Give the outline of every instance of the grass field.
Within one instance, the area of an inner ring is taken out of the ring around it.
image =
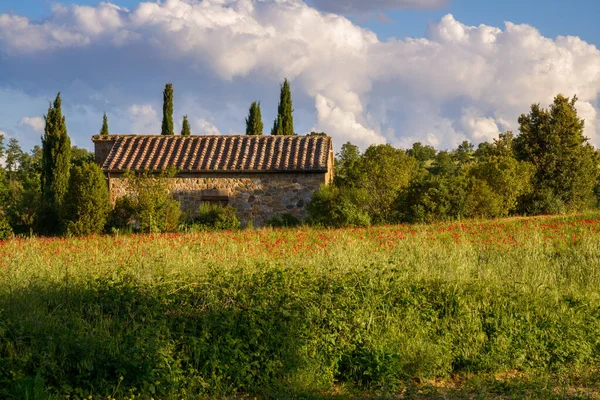
[[[440,398],[485,397],[600,398],[600,264],[600,215],[581,215],[447,223],[424,226],[399,225],[357,229],[323,230],[304,228],[289,230],[250,230],[233,232],[42,239],[17,239],[0,242],[0,398],[194,398],[198,397],[357,398]]]

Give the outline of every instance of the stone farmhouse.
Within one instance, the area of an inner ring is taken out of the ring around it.
[[[95,162],[100,165],[108,180],[111,202],[127,194],[128,188],[123,176],[124,171],[161,171],[171,166],[177,168],[178,174],[170,180],[173,197],[179,201],[184,211],[195,212],[202,202],[217,202],[233,206],[243,224],[251,221],[257,226],[263,226],[271,217],[288,213],[302,221],[306,216],[306,204],[321,184],[330,184],[333,178],[334,157],[331,137],[322,136],[189,136],[135,135],[97,135],[92,138],[95,149]]]

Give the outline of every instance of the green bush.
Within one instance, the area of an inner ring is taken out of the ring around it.
[[[228,205],[223,205],[216,203],[202,202],[197,213],[193,218],[192,225],[197,227],[201,230],[234,230],[239,229],[241,225],[234,208]]]
[[[3,240],[9,238],[13,235],[13,231],[7,219],[4,215],[4,214],[1,209],[0,212],[0,240]]]
[[[110,218],[110,227],[121,230],[127,228],[143,232],[173,232],[179,227],[181,216],[181,211],[179,202],[173,199],[171,195],[169,178],[173,177],[177,171],[167,170],[158,175],[147,172],[137,174],[129,170],[124,176],[128,186],[129,192],[125,199],[117,201]]]
[[[94,233],[99,233],[104,230],[110,209],[110,204],[108,188],[104,175],[99,166],[94,163],[85,163],[80,166],[76,165],[71,168],[68,189],[65,200],[64,215],[67,232],[76,235],[88,235]]]
[[[288,213],[285,213],[281,215],[276,215],[267,221],[267,225],[276,228],[287,228],[299,226],[301,224],[299,220],[293,215]]]
[[[369,226],[371,221],[369,215],[364,209],[363,205],[366,194],[364,190],[358,189],[340,189],[334,186],[330,186],[322,185],[313,195],[310,202],[307,204],[308,218],[309,223],[314,225],[338,227],[349,226]]]

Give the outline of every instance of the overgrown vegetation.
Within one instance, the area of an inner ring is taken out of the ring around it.
[[[368,393],[399,397],[419,393],[436,393],[434,385],[462,390],[461,380],[477,394],[476,377],[489,384],[480,392],[530,398],[522,389],[532,385],[542,399],[558,385],[598,389],[595,369],[600,361],[600,299],[599,216],[524,219],[331,230],[310,229],[241,231],[214,233],[112,236],[65,239],[10,240],[0,243],[0,397],[31,398],[33,392],[64,398],[130,398],[133,394],[157,398],[183,398],[255,395],[280,398],[311,398],[339,387],[363,398]]]

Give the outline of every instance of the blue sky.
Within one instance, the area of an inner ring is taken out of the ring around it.
[[[600,145],[600,37],[596,16],[600,14],[600,1],[588,0],[306,0],[169,0],[141,3],[135,0],[112,0],[114,6],[94,0],[0,0],[0,106],[7,112],[0,116],[0,134],[17,137],[27,149],[39,142],[45,111],[57,92],[61,91],[70,135],[76,145],[91,148],[90,136],[99,129],[103,112],[107,112],[112,133],[156,133],[160,128],[162,88],[167,81],[175,85],[175,121],[189,115],[193,134],[240,133],[250,102],[260,99],[266,126],[270,126],[276,110],[279,83],[287,76],[292,83],[297,133],[321,130],[333,135],[337,149],[347,140],[362,146],[383,142],[406,148],[417,140],[447,149],[466,139],[476,143],[494,138],[500,130],[517,130],[516,118],[535,101],[547,106],[556,94],[579,95],[578,110],[586,122],[586,134],[596,146]]]

